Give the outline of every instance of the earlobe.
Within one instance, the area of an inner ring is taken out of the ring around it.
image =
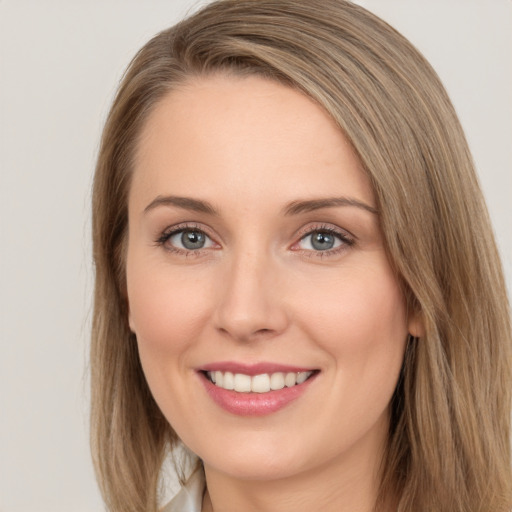
[[[136,330],[135,329],[135,325],[131,311],[128,304],[128,322],[130,331],[135,334]]]
[[[415,312],[410,312],[408,320],[408,332],[412,337],[417,338],[421,338],[425,336],[425,332],[424,321],[421,311],[417,311]]]

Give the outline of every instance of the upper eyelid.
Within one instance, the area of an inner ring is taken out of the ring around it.
[[[203,233],[209,237],[213,239],[215,238],[212,234],[211,228],[195,222],[184,222],[166,227],[162,232],[161,230],[161,236],[171,236],[182,231],[199,231]]]
[[[296,239],[300,241],[304,237],[316,232],[327,231],[331,233],[337,234],[341,237],[348,238],[356,241],[357,237],[349,231],[333,224],[327,223],[317,223],[319,224],[308,225],[300,229],[295,235]]]

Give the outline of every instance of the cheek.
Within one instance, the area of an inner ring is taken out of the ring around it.
[[[405,306],[402,295],[394,277],[390,273],[367,267],[365,272],[357,272],[353,269],[342,278],[330,283],[327,293],[309,292],[307,301],[310,308],[303,308],[302,326],[330,358],[330,367],[335,370],[326,374],[331,401],[318,413],[325,423],[335,423],[344,435],[339,437],[340,447],[356,441],[361,432],[368,432],[378,424],[385,430],[390,401],[397,383],[402,363],[407,337]]]
[[[169,266],[159,262],[153,265],[146,260],[138,260],[133,256],[127,260],[127,282],[130,320],[130,326],[136,335],[140,360],[148,384],[155,400],[171,425],[181,431],[187,431],[192,427],[183,416],[183,410],[191,408],[186,399],[190,393],[185,383],[191,367],[190,354],[201,335],[206,319],[210,317],[206,289],[199,289],[199,282],[194,277],[181,272],[171,272]],[[168,393],[171,388],[174,393]]]
[[[204,319],[209,316],[207,290],[201,289],[198,277],[190,276],[186,277],[176,272],[170,272],[168,267],[159,268],[137,265],[137,259],[127,261],[127,279],[130,326],[137,336],[141,353],[150,352],[152,356],[158,357],[162,355],[171,353],[178,354],[194,339],[204,324]]]
[[[334,280],[332,279],[322,287],[318,285],[309,289],[303,307],[302,326],[330,356],[337,367],[341,369],[340,375],[345,378],[349,375],[359,382],[372,382],[393,380],[400,370],[407,334],[407,325],[404,299],[394,276],[386,264],[347,269]]]

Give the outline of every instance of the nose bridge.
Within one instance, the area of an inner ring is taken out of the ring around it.
[[[266,251],[259,247],[245,247],[233,252],[228,260],[220,289],[221,295],[218,302],[216,314],[217,328],[235,338],[241,340],[247,340],[264,334],[268,336],[276,335],[285,329],[287,322],[287,318],[284,298],[279,288],[279,272],[277,262],[270,251]]]

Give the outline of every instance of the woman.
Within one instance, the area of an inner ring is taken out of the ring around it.
[[[508,511],[512,505],[510,451],[510,317],[501,268],[486,211],[463,134],[448,97],[431,67],[401,35],[364,9],[343,1],[227,0],[214,3],[148,42],[130,64],[106,123],[94,182],[93,227],[96,282],[92,351],[92,442],[98,478],[109,511],[157,510],[159,474],[167,452],[183,443],[197,456],[198,467],[182,493],[165,510],[237,511],[241,510],[412,511]]]

